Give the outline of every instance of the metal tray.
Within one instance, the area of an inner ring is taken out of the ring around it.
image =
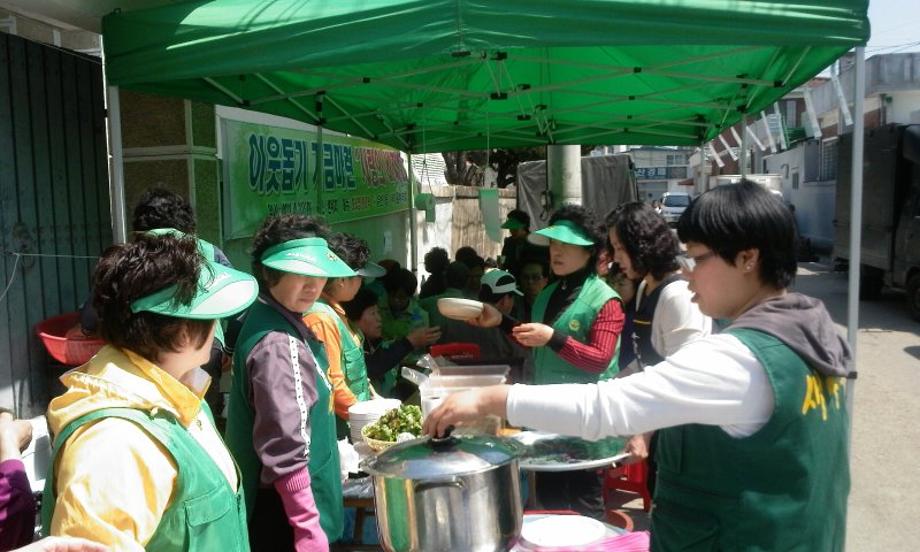
[[[629,456],[623,450],[626,442],[625,438],[607,438],[596,441],[592,441],[557,434],[534,431],[523,431],[511,437],[525,446],[526,451],[519,461],[520,469],[528,471],[559,472],[593,469],[609,466]]]

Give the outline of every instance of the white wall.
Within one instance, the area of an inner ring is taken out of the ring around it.
[[[834,236],[833,220],[835,213],[836,183],[832,181],[828,182],[805,182],[805,144],[799,144],[797,148],[768,156],[764,159],[768,173],[780,174],[783,178],[782,186],[784,199],[795,207],[795,216],[799,232],[804,237],[808,238],[817,248],[829,248],[833,246]],[[793,176],[799,174],[799,189],[793,189]],[[812,148],[808,154],[817,155],[817,148]]]
[[[888,123],[895,123],[906,124],[911,123],[911,113],[920,109],[920,90],[914,90],[910,91],[899,91],[890,93],[889,95],[891,102],[886,104],[886,115]]]
[[[435,196],[435,222],[426,222],[426,216],[424,211],[417,212],[418,236],[417,253],[418,263],[416,272],[420,285],[423,278],[427,278],[428,274],[424,269],[424,256],[431,248],[440,247],[446,250],[449,256],[453,259],[452,243],[452,220],[453,205],[451,196]]]

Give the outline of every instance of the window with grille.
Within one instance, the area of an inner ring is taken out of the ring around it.
[[[818,180],[823,181],[836,180],[837,164],[837,139],[832,140],[826,140],[821,143],[819,154],[819,171]]]
[[[676,165],[687,165],[687,156],[684,154],[667,154],[667,163],[669,166]]]

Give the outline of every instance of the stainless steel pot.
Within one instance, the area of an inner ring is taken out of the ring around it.
[[[510,550],[520,537],[523,515],[520,492],[520,475],[517,457],[522,451],[520,445],[511,440],[485,436],[462,436],[441,440],[419,439],[399,444],[365,462],[364,469],[374,477],[376,513],[380,543],[387,552],[455,552],[496,552]]]

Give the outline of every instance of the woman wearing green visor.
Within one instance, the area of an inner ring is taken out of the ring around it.
[[[344,440],[348,435],[348,409],[357,402],[369,400],[375,393],[369,382],[365,361],[362,335],[350,323],[341,304],[352,300],[359,291],[364,277],[373,278],[385,275],[385,269],[369,260],[370,251],[365,240],[343,233],[335,233],[329,237],[329,248],[355,272],[355,276],[343,278],[329,278],[319,299],[304,317],[304,322],[323,343],[327,361],[327,375],[333,387],[334,407],[337,418],[337,437]]]
[[[249,549],[239,476],[235,463],[221,440],[203,396],[211,380],[199,366],[208,361],[217,319],[241,312],[256,298],[258,286],[250,275],[204,260],[193,237],[144,235],[131,243],[112,247],[101,257],[94,275],[94,303],[99,316],[99,332],[109,343],[86,364],[67,373],[60,379],[68,389],[50,402],[47,418],[54,441],[53,469],[47,477],[42,509],[43,526],[48,534],[88,538],[117,550],[212,550],[233,551]]]
[[[532,311],[532,323],[518,324],[487,304],[481,318],[472,322],[487,326],[500,325],[523,345],[533,348],[535,376],[534,384],[590,383],[611,378],[617,373],[620,336],[624,321],[624,313],[619,295],[598,276],[595,269],[598,255],[605,242],[603,229],[590,211],[578,205],[564,205],[551,216],[548,227],[531,234],[528,238],[532,243],[549,246],[550,266],[555,279],[536,297]],[[537,496],[545,509],[571,509],[588,516],[603,518],[604,512],[600,481],[594,470],[556,473],[539,473],[537,479]]]
[[[319,298],[328,278],[350,278],[356,273],[327,247],[328,228],[314,219],[300,215],[285,215],[267,218],[253,240],[252,267],[260,286],[260,295],[247,314],[236,343],[226,439],[240,465],[250,517],[250,539],[257,550],[327,551],[330,543],[340,538],[343,528],[342,493],[331,385],[325,373],[327,365],[324,348],[301,319]]]

